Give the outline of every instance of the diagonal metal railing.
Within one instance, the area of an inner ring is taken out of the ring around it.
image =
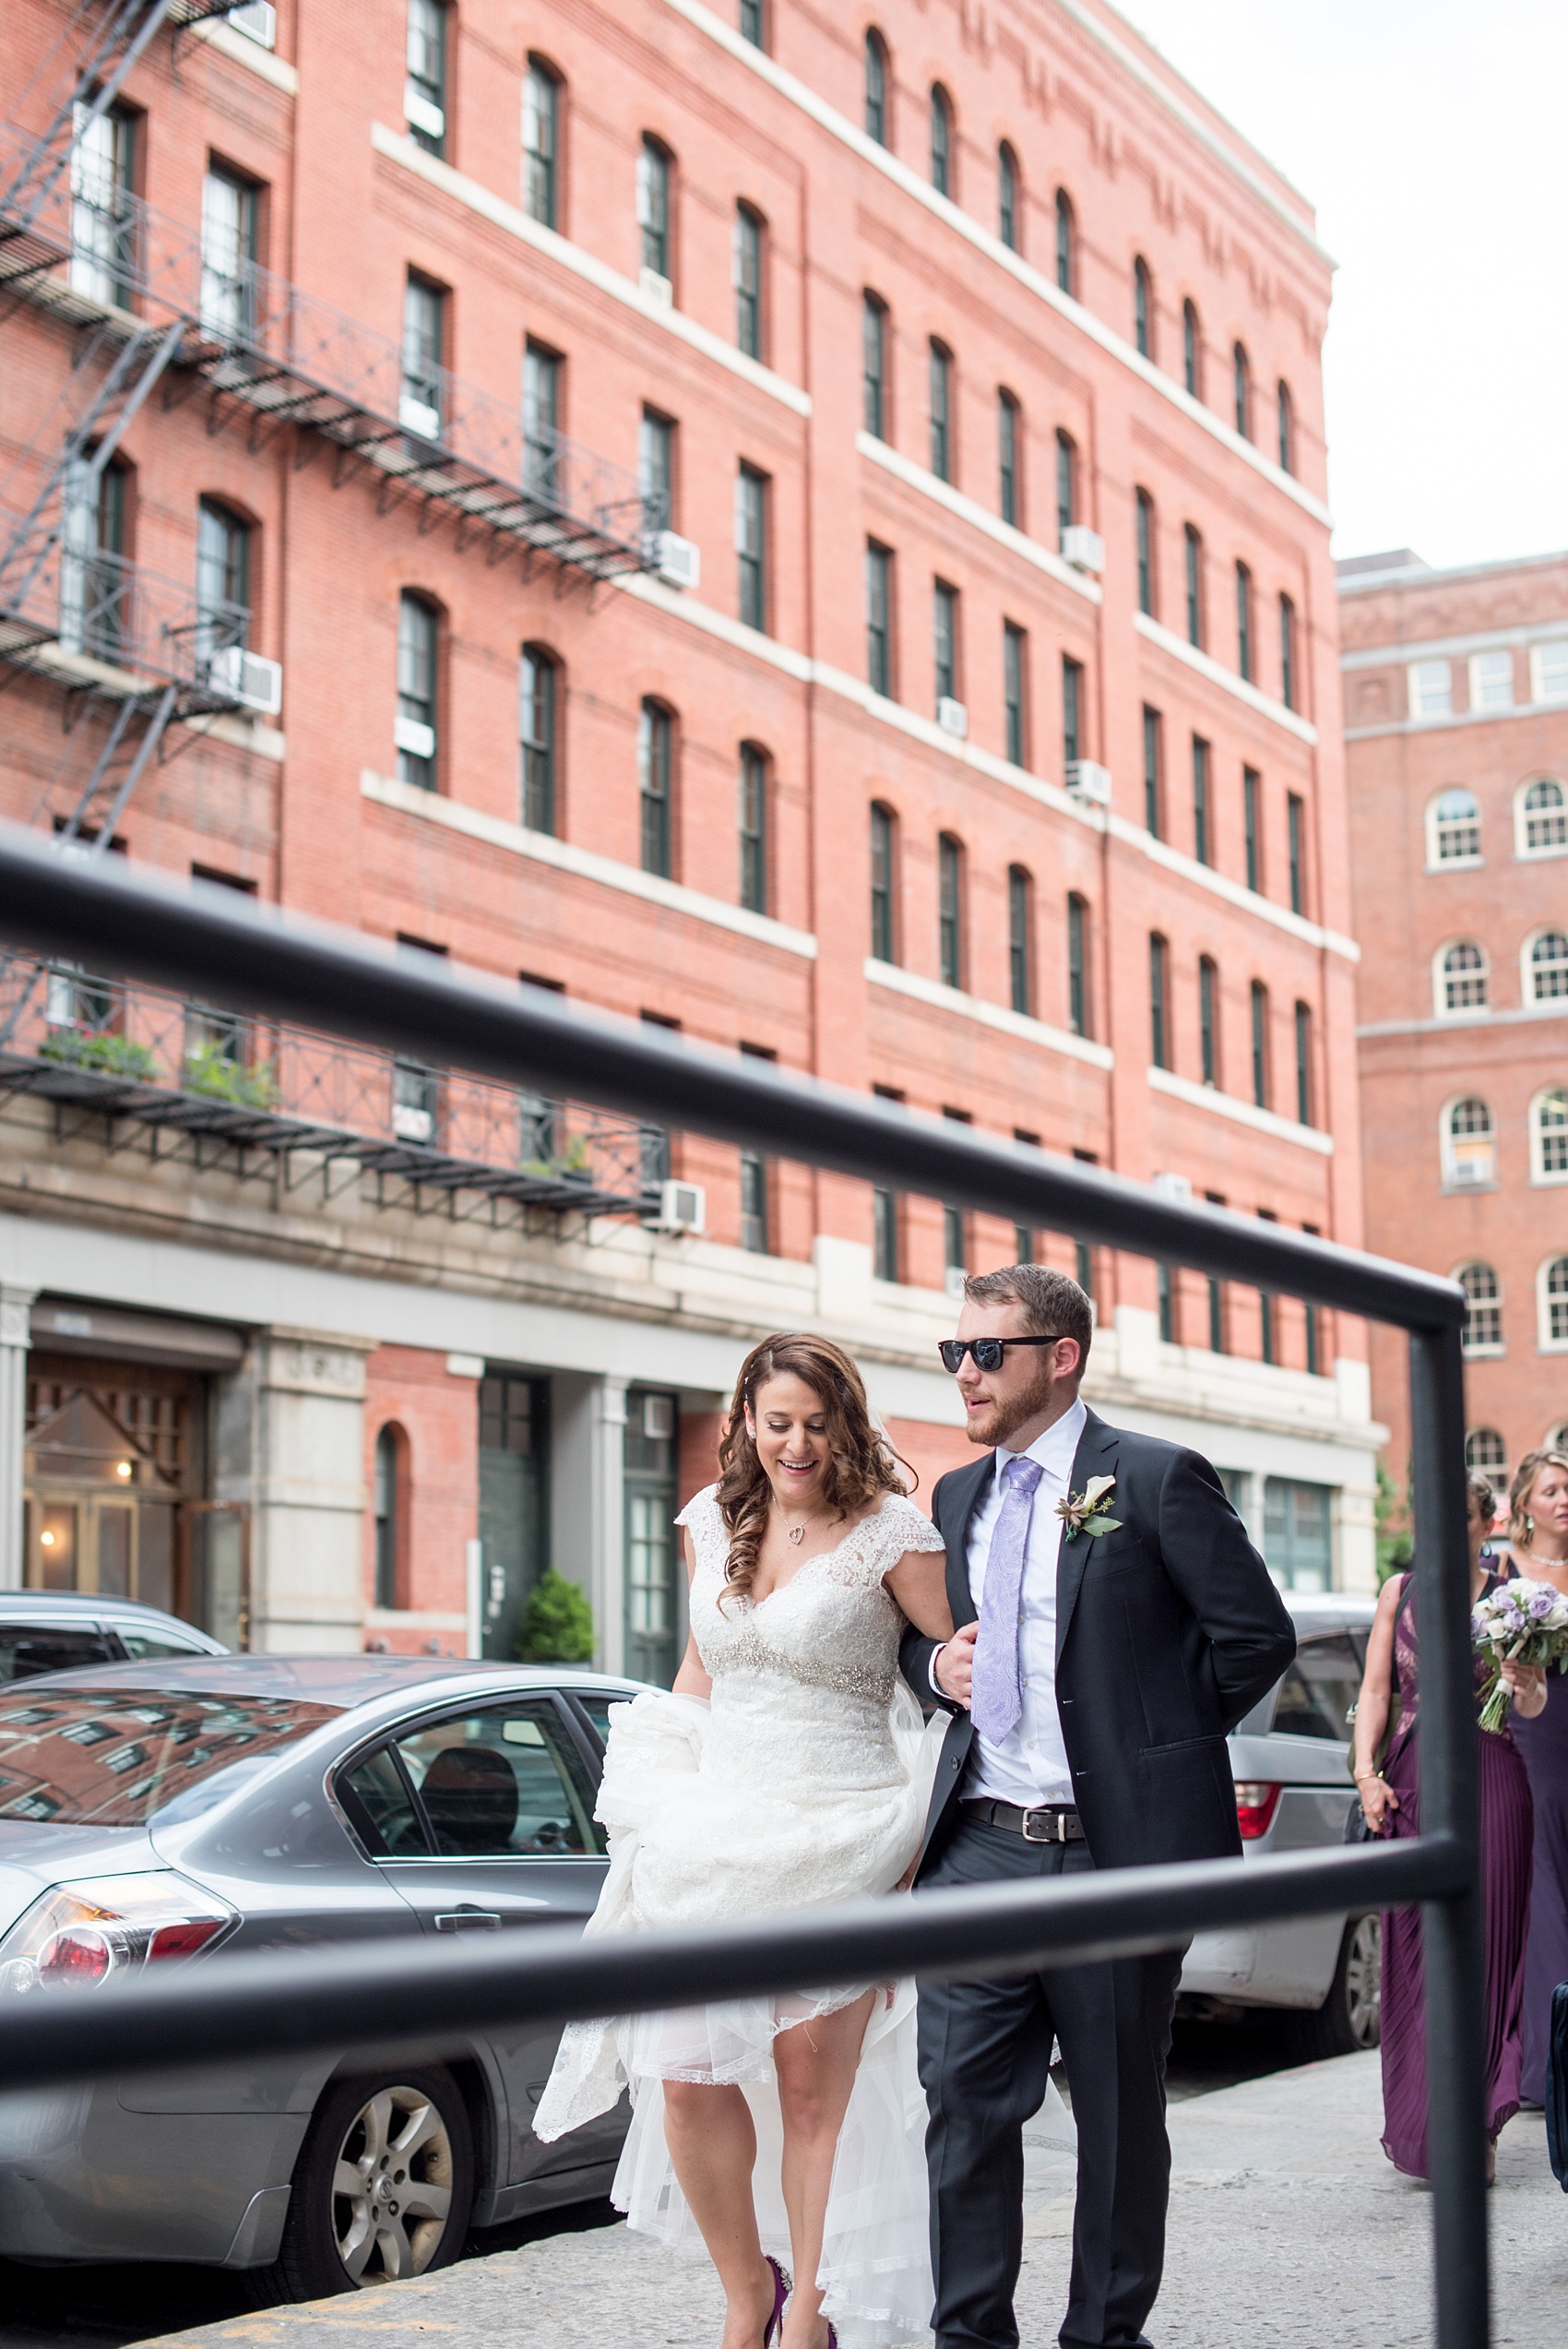
[[[1454,1282],[1308,1236],[1158,1196],[1128,1180],[587,1011],[541,993],[524,999],[464,973],[392,965],[362,939],[196,896],[145,874],[61,862],[27,833],[0,833],[0,934],[43,954],[81,958],[255,1015],[289,1019],[523,1086],[562,1087],[627,1116],[689,1129],[860,1177],[1402,1326],[1409,1334],[1416,1569],[1422,1629],[1422,1836],[1408,1844],[1120,1871],[778,1918],[747,1929],[583,1944],[571,1934],[529,1934],[524,1949],[345,1952],[232,1960],[81,2000],[0,2002],[0,2077],[16,2085],[303,2049],[447,2045],[478,2028],[685,2004],[817,1981],[992,1973],[1182,1944],[1197,1927],[1420,1902],[1423,1909],[1438,2349],[1483,2349],[1490,2337],[1484,2140],[1485,2057],[1474,1709],[1463,1442],[1462,1293]]]

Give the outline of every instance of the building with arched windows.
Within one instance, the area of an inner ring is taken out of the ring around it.
[[[0,139],[0,815],[363,933],[422,967],[462,966],[1132,1177],[1353,1244],[1361,1231],[1349,909],[1321,369],[1332,272],[1307,202],[1110,6],[996,5],[980,41],[957,7],[876,0],[859,14],[648,0],[279,0],[278,7],[181,0],[98,112],[72,109],[70,43],[84,24],[151,27],[155,0],[16,0],[0,18],[0,66],[19,117]],[[1115,1418],[1190,1442],[1217,1462],[1282,1580],[1368,1584],[1376,1434],[1357,1319],[597,1111],[129,987],[114,972],[6,967],[0,1006],[0,1577],[158,1596],[269,1648],[514,1649],[533,1580],[552,1564],[589,1592],[603,1662],[667,1678],[682,1641],[675,1508],[712,1470],[718,1418],[746,1348],[781,1325],[826,1329],[852,1347],[921,1490],[968,1451],[954,1389],[936,1361],[961,1272],[1029,1256],[1080,1274],[1099,1315],[1088,1390]],[[1555,984],[1545,910],[1526,959]],[[1520,966],[1488,938],[1493,991]],[[29,225],[4,213],[23,172]]]
[[[1568,555],[1433,571],[1408,551],[1338,566],[1356,934],[1361,950],[1360,1036],[1368,1245],[1461,1279],[1467,1293],[1467,1457],[1496,1480],[1568,1418]],[[1372,1333],[1374,1409],[1393,1431],[1388,1463],[1396,1489],[1403,1489],[1407,1420],[1403,1350],[1385,1331]]]

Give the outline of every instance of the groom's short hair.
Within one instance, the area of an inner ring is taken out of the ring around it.
[[[1080,1347],[1080,1370],[1087,1362],[1094,1329],[1094,1306],[1080,1283],[1062,1272],[1037,1264],[1016,1264],[965,1278],[964,1290],[966,1300],[981,1306],[1010,1302],[1018,1305],[1030,1334],[1055,1333],[1075,1339]]]

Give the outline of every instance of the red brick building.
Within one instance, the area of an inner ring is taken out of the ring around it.
[[[1467,1330],[1468,1459],[1498,1479],[1568,1421],[1568,1063],[1562,1051],[1568,978],[1568,559],[1560,554],[1434,571],[1407,550],[1339,566],[1357,929],[1362,947],[1360,1041],[1369,1246],[1461,1278],[1472,1300]],[[1403,1365],[1390,1332],[1376,1332],[1372,1347],[1374,1405],[1395,1432],[1390,1466],[1402,1481],[1408,1435]]]
[[[1013,0],[987,15],[897,0],[832,23],[798,6],[304,0],[231,10],[181,0],[125,75],[81,43],[108,13],[17,0],[2,35],[17,108],[2,173],[0,650],[12,665],[0,792],[5,815],[431,952],[1203,1196],[1353,1242],[1361,1236],[1346,820],[1318,355],[1331,281],[1308,205],[1108,6]],[[10,969],[0,1166],[0,1269],[9,1285],[10,1579],[130,1579],[196,1613],[270,1644],[511,1644],[530,1580],[550,1561],[590,1592],[605,1662],[667,1671],[680,1629],[667,1527],[672,1500],[707,1473],[718,1411],[743,1348],[773,1326],[812,1323],[854,1346],[894,1434],[926,1480],[964,1449],[932,1346],[950,1325],[949,1272],[1035,1248],[1091,1279],[1101,1316],[1090,1388],[1115,1414],[1195,1440],[1223,1466],[1283,1580],[1368,1580],[1373,1448],[1361,1330],[1342,1318],[809,1173],[127,990],[106,975]],[[113,1406],[129,1360],[172,1417],[160,1469]],[[101,1532],[124,1451],[139,1507],[128,1565]],[[77,1393],[109,1413],[99,1454],[49,1435]]]

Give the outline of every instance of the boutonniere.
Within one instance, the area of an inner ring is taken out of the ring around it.
[[[1057,1502],[1056,1512],[1064,1523],[1063,1541],[1071,1542],[1081,1532],[1096,1538],[1119,1529],[1121,1522],[1106,1514],[1107,1497],[1113,1489],[1115,1480],[1113,1476],[1103,1475],[1090,1478],[1082,1494]]]

